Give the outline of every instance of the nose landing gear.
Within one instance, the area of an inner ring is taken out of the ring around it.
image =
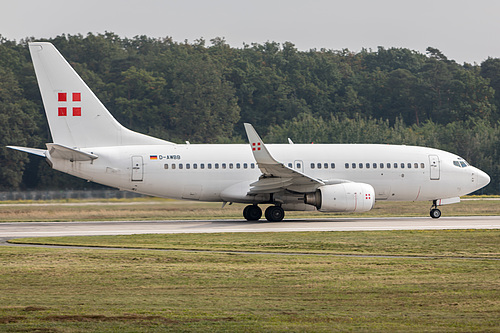
[[[437,218],[441,217],[441,212],[437,207],[437,200],[433,200],[433,205],[431,206],[430,215],[433,218]]]

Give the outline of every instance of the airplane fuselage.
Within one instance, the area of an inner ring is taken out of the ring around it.
[[[225,145],[208,145],[184,144],[183,145],[131,146],[86,148],[81,150],[101,156],[93,161],[71,161],[59,159],[52,160],[55,169],[102,184],[149,195],[169,198],[208,201],[221,201],[249,203],[266,201],[266,195],[248,196],[248,185],[258,179],[261,173],[248,146],[243,144]],[[461,158],[451,153],[431,148],[407,146],[360,144],[268,144],[268,149],[275,158],[287,166],[328,183],[340,179],[369,184],[375,189],[376,200],[417,201],[456,197],[472,192],[481,186],[480,182],[482,171],[469,165],[464,166],[460,165]],[[232,190],[227,190],[238,184],[243,185]]]

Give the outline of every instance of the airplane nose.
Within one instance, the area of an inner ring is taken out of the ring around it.
[[[477,170],[477,181],[478,189],[479,189],[489,184],[491,179],[490,178],[488,174],[478,169]]]

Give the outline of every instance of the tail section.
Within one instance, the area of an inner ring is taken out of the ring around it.
[[[173,144],[169,142],[132,131],[120,125],[81,78],[51,43],[39,42],[29,44],[29,47],[42,97],[45,110],[52,136],[53,142],[64,146],[77,148],[128,145],[150,145]]]

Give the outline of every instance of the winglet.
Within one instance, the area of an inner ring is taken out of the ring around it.
[[[274,159],[265,146],[262,140],[252,125],[248,123],[244,123],[245,128],[248,139],[255,159],[258,164],[281,164]]]

